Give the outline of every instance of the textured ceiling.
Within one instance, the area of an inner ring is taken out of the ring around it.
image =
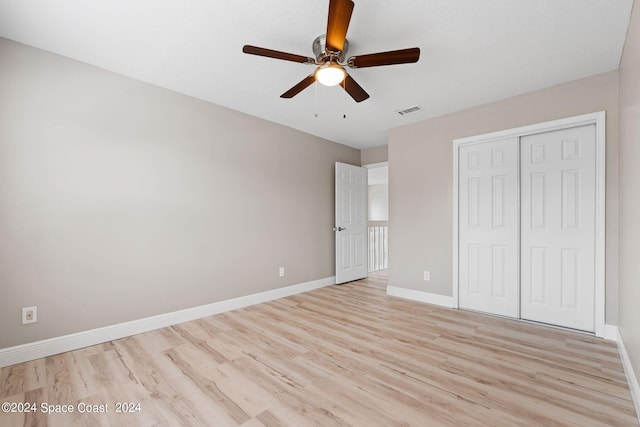
[[[282,99],[278,96],[311,72],[312,66],[242,54],[242,45],[249,44],[309,56],[313,39],[326,31],[328,0],[221,1],[217,0],[0,0],[0,36],[243,112],[358,148],[378,146],[387,143],[387,129],[618,68],[633,1],[629,0],[408,0],[399,2],[367,0],[356,0],[348,36],[351,56],[417,46],[422,49],[419,63],[352,70],[348,71],[372,97],[357,105],[341,88],[313,85],[291,100]],[[394,112],[419,104],[422,110],[403,117]]]

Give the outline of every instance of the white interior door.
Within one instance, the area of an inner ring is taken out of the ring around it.
[[[368,174],[366,168],[336,162],[335,183],[335,229],[336,255],[336,283],[342,283],[367,277],[367,242],[367,204]]]
[[[519,317],[518,235],[518,138],[508,138],[501,140],[461,146],[458,155],[459,163],[458,200],[459,218],[459,259],[459,307],[513,317]]]
[[[576,127],[521,137],[521,290],[522,294],[521,307],[521,318],[587,331],[594,331],[595,261],[595,152],[595,124]]]

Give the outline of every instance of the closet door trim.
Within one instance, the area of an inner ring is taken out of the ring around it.
[[[605,123],[606,116],[605,111],[597,112],[515,128],[453,140],[453,274],[453,299],[455,308],[458,308],[459,297],[458,293],[459,285],[458,275],[459,267],[459,241],[458,228],[459,218],[458,193],[459,187],[458,178],[459,174],[458,167],[459,162],[458,155],[461,146],[486,142],[513,137],[517,137],[591,124],[595,124],[596,128],[595,201],[596,205],[595,232],[595,305],[594,309],[595,327],[595,335],[599,337],[605,337],[605,199],[606,172],[605,137],[606,132]]]

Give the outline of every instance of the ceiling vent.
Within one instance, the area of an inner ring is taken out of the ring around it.
[[[418,105],[417,105],[404,109],[395,111],[401,116],[404,116],[417,112],[421,110],[421,107]]]

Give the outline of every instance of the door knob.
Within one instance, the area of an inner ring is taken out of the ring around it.
[[[335,227],[334,226],[333,231],[342,231],[347,229],[348,228],[338,227],[337,228]]]

